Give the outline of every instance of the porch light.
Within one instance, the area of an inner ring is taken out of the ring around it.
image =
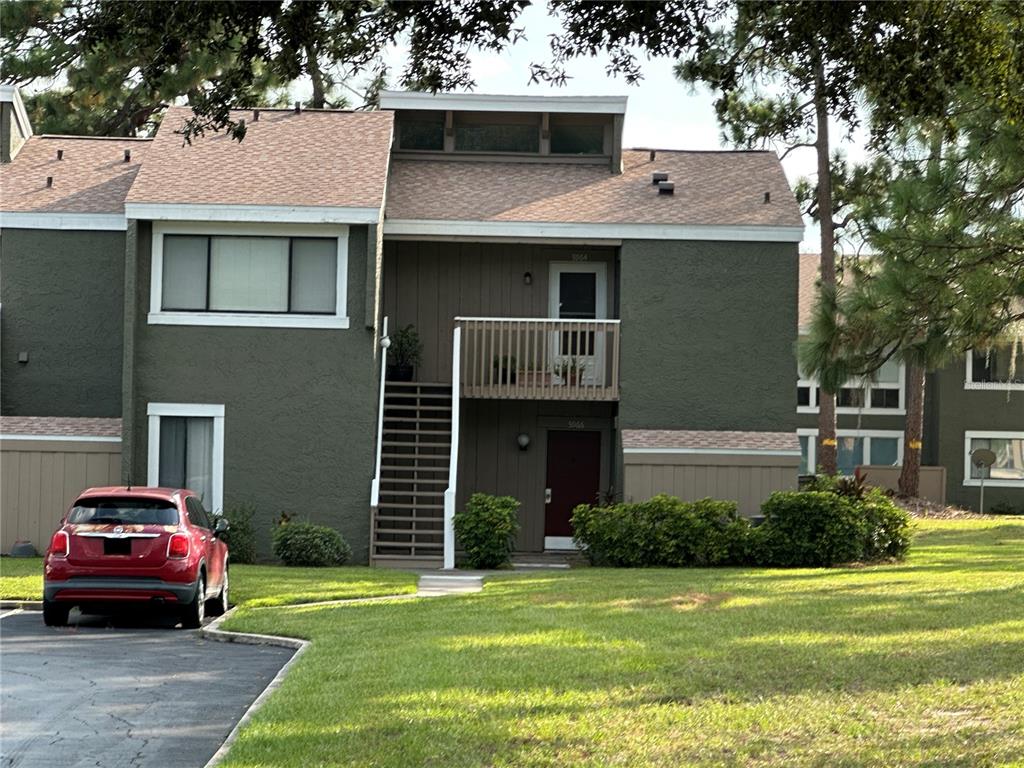
[[[523,283],[528,286],[532,284],[532,274],[529,270],[523,274]]]
[[[517,437],[517,443],[521,451],[526,451],[530,443],[530,436],[525,433],[520,433]]]

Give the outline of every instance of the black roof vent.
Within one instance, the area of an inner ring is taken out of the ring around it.
[[[658,182],[658,191],[659,195],[673,195],[675,186],[673,182],[665,180]]]
[[[771,201],[770,191],[765,191],[764,196],[764,204],[769,204]]]
[[[662,182],[667,182],[669,178],[668,172],[662,171],[658,171],[653,173],[652,174],[652,185],[657,185]]]
[[[52,176],[48,176],[47,178],[46,176],[46,186],[50,189],[53,185],[53,178]]]
[[[652,149],[649,152],[649,160],[650,162],[654,162],[656,158],[656,150]]]
[[[57,160],[63,160],[64,149],[58,149],[57,152]]]
[[[127,163],[131,161],[131,150],[129,149],[125,149],[124,152],[124,162]]]
[[[253,122],[258,122],[260,118],[260,110],[256,108],[253,112]]]

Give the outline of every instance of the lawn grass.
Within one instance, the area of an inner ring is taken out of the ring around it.
[[[230,571],[230,585],[231,603],[249,607],[276,606],[321,601],[414,593],[417,588],[417,575],[406,571],[352,566],[329,568],[304,568],[268,565],[232,565]]]
[[[0,599],[9,600],[42,600],[42,557],[22,558],[0,557]]]
[[[230,598],[232,603],[247,606],[270,606],[329,600],[380,596],[415,592],[417,581],[415,574],[403,571],[355,566],[331,568],[297,568],[269,565],[231,565]],[[0,599],[42,600],[42,558],[16,558],[0,557]]]
[[[922,521],[912,554],[905,564],[830,570],[579,570],[504,576],[491,580],[480,594],[328,608],[310,607],[271,611],[241,610],[228,623],[228,628],[311,638],[314,643],[236,741],[224,766],[449,766],[970,766],[1021,765],[1024,737],[1024,523],[1013,521]]]

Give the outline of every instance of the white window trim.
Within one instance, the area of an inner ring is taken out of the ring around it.
[[[976,438],[981,439],[1017,439],[1024,440],[1024,432],[1000,431],[965,431],[964,446],[964,475],[963,486],[972,487],[980,487],[981,479],[971,478],[971,472],[972,467],[970,459],[971,441]],[[1011,480],[986,478],[985,487],[1024,487],[1024,480]]]
[[[166,416],[189,417],[213,418],[212,474],[211,493],[209,512],[218,513],[223,510],[224,440],[224,423],[225,406],[220,404],[174,403],[149,403],[147,408],[148,422],[148,439],[147,484],[152,487],[159,486],[160,446],[160,418]]]
[[[152,242],[150,308],[147,320],[150,325],[175,325],[237,327],[346,329],[351,326],[347,313],[348,225],[303,225],[272,223],[238,223],[180,222],[154,222],[152,226]],[[337,238],[336,310],[334,315],[287,314],[164,311],[162,307],[163,246],[164,236],[170,234],[213,236],[320,237]]]
[[[964,390],[1015,391],[1013,390],[1024,391],[1024,383],[1008,382],[976,382],[972,380],[973,372],[972,360],[973,356],[973,350],[968,350],[965,357],[965,371]],[[1020,362],[1024,366],[1024,359]]]
[[[853,382],[848,386],[855,389],[859,383],[865,392],[865,403],[870,404],[871,400],[871,392],[872,388],[885,389],[894,389],[898,387],[899,395],[899,408],[880,408],[867,405],[863,407],[837,406],[836,414],[845,414],[882,415],[902,416],[906,415],[906,368],[902,361],[899,365],[898,383],[880,382],[873,382],[867,379]],[[809,406],[797,406],[797,413],[818,414],[819,406],[817,401],[818,385],[817,381],[800,377],[798,372],[797,387],[810,387]]]
[[[898,430],[836,429],[836,438],[848,437],[865,438],[864,447],[864,459],[863,466],[871,465],[871,438],[897,438],[897,464],[902,463],[904,452],[904,431]],[[816,441],[818,434],[818,428],[797,428],[798,437],[806,436],[813,439],[808,439],[808,468],[811,474],[815,474],[817,469],[816,452]]]

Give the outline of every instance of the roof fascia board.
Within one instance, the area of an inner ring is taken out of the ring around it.
[[[469,94],[447,93],[437,94],[396,91],[382,91],[380,98],[380,108],[386,110],[397,109],[453,111],[512,112],[554,112],[604,114],[625,114],[628,96],[557,96]]]
[[[33,135],[32,128],[18,88],[15,85],[0,85],[0,102],[8,102],[12,103],[14,109],[14,113],[21,127],[23,136],[27,139]]]
[[[0,230],[7,229],[75,230],[125,231],[127,227],[126,216],[121,213],[110,213],[106,214],[94,213],[32,212],[0,212]]]
[[[185,220],[192,221],[299,223],[363,224],[376,224],[380,217],[380,209],[367,207],[293,206],[173,204],[161,203],[129,202],[125,204],[126,217],[133,219],[171,221]]]
[[[531,238],[593,240],[690,240],[713,241],[777,242],[799,243],[803,238],[803,227],[771,226],[754,226],[686,225],[629,223],[512,222],[506,222],[390,219],[385,221],[384,237],[409,236],[442,237],[486,237],[510,239]]]
[[[738,455],[761,456],[801,456],[801,450],[753,449],[685,448],[623,448],[623,454],[666,454],[675,455],[692,454],[715,455]]]

